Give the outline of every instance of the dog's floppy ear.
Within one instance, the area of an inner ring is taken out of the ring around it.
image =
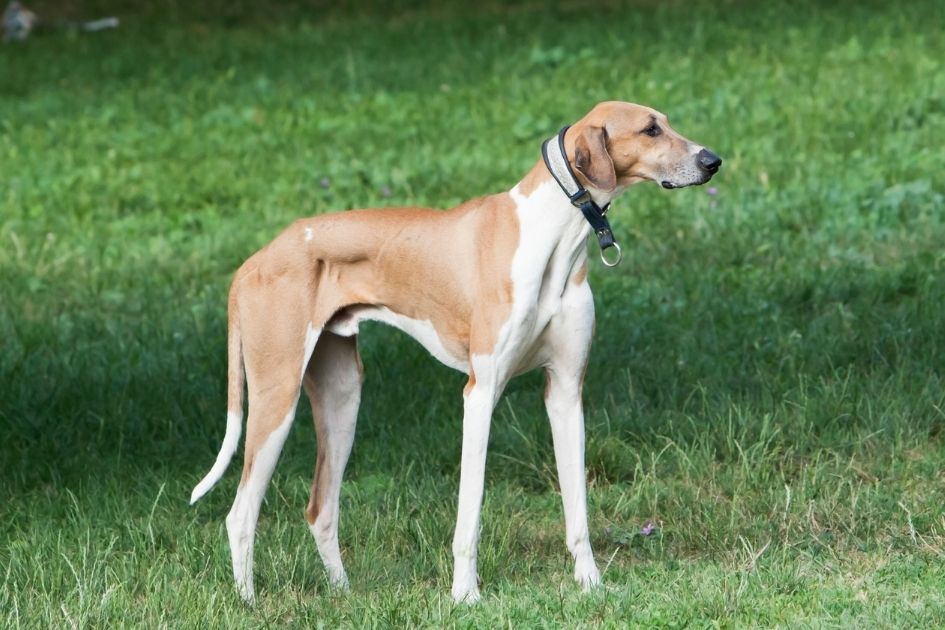
[[[575,145],[574,166],[594,187],[605,192],[612,192],[616,187],[616,177],[613,162],[606,148],[606,131],[601,127],[586,127],[576,139]]]

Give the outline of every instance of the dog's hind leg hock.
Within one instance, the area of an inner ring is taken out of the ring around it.
[[[303,384],[311,402],[318,443],[317,458],[310,498],[306,511],[306,518],[332,586],[346,589],[348,580],[341,558],[338,536],[340,490],[344,470],[352,447],[359,406],[363,371],[358,353],[356,337],[342,337],[326,332],[319,341],[308,366]]]

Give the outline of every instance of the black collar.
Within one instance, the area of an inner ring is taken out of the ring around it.
[[[564,146],[564,138],[569,126],[564,126],[556,136],[545,141],[542,146],[542,155],[544,163],[562,190],[568,197],[572,205],[580,209],[587,221],[593,229],[598,240],[601,251],[601,261],[608,266],[616,266],[622,259],[621,249],[615,240],[606,213],[610,206],[610,202],[602,208],[593,200],[589,191],[582,186],[572,171]],[[616,250],[616,258],[609,260],[604,256],[604,251],[612,247]]]

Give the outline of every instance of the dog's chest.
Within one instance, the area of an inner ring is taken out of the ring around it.
[[[586,262],[585,243],[589,229],[581,214],[569,205],[561,206],[551,186],[542,186],[527,198],[516,198],[521,231],[520,243],[512,262],[513,309],[504,335],[500,335],[501,350],[518,366],[517,372],[529,369],[544,361],[544,334],[550,322],[566,308],[568,303],[564,298],[578,271]]]

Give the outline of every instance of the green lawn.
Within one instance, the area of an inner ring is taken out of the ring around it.
[[[54,33],[0,49],[0,627],[138,626],[621,627],[932,627],[945,625],[945,65],[945,2],[650,2],[480,8],[466,2],[432,10],[410,1],[372,16],[366,2],[310,11],[281,4],[272,14],[228,4],[222,17],[178,3],[126,15],[119,31],[85,36]],[[635,188],[616,203],[612,219],[626,259],[613,271],[591,264],[599,321],[585,390],[592,539],[607,587],[584,597],[573,583],[538,373],[515,380],[497,409],[492,431],[480,555],[483,602],[455,607],[449,596],[464,377],[439,365],[408,337],[375,324],[360,339],[367,376],[357,438],[343,489],[341,539],[352,592],[331,593],[302,514],[314,464],[314,433],[304,400],[263,508],[256,548],[258,605],[249,609],[235,595],[223,522],[240,475],[237,464],[198,506],[188,507],[189,491],[213,462],[225,424],[225,303],[229,278],[239,263],[296,217],[360,206],[419,204],[446,207],[472,196],[510,188],[539,157],[539,142],[605,98],[642,102],[667,112],[676,130],[715,149],[726,161],[713,186],[669,192],[652,185]]]

